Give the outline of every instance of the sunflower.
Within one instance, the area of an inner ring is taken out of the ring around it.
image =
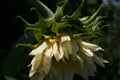
[[[102,48],[95,44],[90,43],[89,39],[94,40],[94,37],[101,34],[100,32],[101,26],[103,21],[100,20],[104,17],[98,16],[98,14],[103,6],[102,6],[91,16],[87,16],[83,17],[80,15],[82,6],[83,6],[84,0],[83,0],[81,4],[72,15],[68,15],[63,13],[65,8],[69,2],[69,0],[65,0],[57,4],[57,8],[55,14],[54,13],[47,19],[43,18],[41,14],[34,8],[31,9],[34,10],[37,12],[38,16],[38,22],[34,23],[36,24],[31,24],[26,21],[21,17],[20,17],[25,23],[26,31],[28,30],[32,30],[37,42],[34,49],[32,49],[30,53],[28,54],[33,56],[33,58],[30,64],[31,68],[29,73],[29,77],[33,80],[45,80],[43,79],[50,80],[72,80],[75,73],[78,74],[86,80],[88,80],[89,75],[90,76],[94,76],[97,71],[95,63],[103,67],[106,66],[103,64],[108,62],[107,61],[97,56],[94,52],[101,50],[104,51]],[[51,10],[48,10],[48,14],[49,12]],[[45,9],[46,11],[46,7],[44,7]]]

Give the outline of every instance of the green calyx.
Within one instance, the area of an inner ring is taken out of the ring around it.
[[[21,17],[19,16],[17,17],[21,18],[25,25],[25,32],[29,30],[33,31],[34,36],[37,41],[39,41],[44,38],[46,37],[44,36],[51,36],[51,35],[53,36],[60,35],[64,33],[69,34],[73,36],[91,37],[93,37],[98,33],[101,28],[99,27],[101,27],[103,22],[100,20],[104,17],[99,16],[99,14],[101,10],[103,7],[103,5],[101,5],[99,9],[91,16],[83,17],[81,15],[82,8],[84,4],[84,0],[82,0],[82,1],[79,5],[77,9],[73,12],[71,13],[73,14],[67,14],[67,13],[65,14],[64,12],[70,0],[64,0],[62,1],[57,4],[57,8],[55,13],[52,12],[48,7],[44,7],[43,5],[42,9],[43,11],[47,10],[49,10],[45,12],[45,14],[49,13],[49,12],[54,14],[50,15],[46,15],[47,17],[48,18],[44,18],[43,13],[44,12],[40,13],[38,9],[33,8],[30,10],[34,10],[38,15],[38,21],[36,23],[32,24],[29,23]],[[41,3],[40,5],[42,6]]]

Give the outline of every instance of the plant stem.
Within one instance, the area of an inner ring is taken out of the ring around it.
[[[54,14],[47,6],[40,1],[38,0],[23,0],[31,6],[36,8],[41,14],[41,16],[42,14],[44,18],[47,19],[51,18]]]

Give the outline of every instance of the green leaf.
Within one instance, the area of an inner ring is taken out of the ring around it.
[[[30,50],[28,48],[20,46],[16,47],[17,44],[30,44],[28,43],[33,44],[37,43],[36,42],[35,38],[34,37],[32,32],[27,32],[27,37],[24,35],[19,39],[18,40],[15,44],[14,43],[6,59],[5,60],[5,61],[1,70],[1,73],[3,73],[3,75],[7,75],[12,76],[22,73],[27,67],[27,66],[30,62],[31,59],[28,54]]]
[[[19,80],[17,79],[12,77],[6,76],[5,75],[5,79],[8,80]]]

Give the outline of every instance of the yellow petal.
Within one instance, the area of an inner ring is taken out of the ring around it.
[[[41,54],[47,47],[47,43],[45,42],[43,42],[40,46],[30,52],[30,55],[34,55]]]

